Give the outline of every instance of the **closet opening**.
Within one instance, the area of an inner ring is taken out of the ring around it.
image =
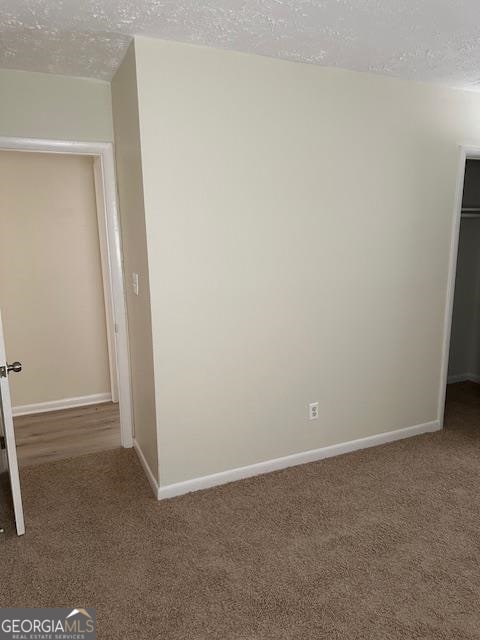
[[[444,426],[456,429],[478,424],[480,420],[480,157],[470,157],[466,153],[458,228],[458,250],[457,250],[449,349],[445,401]]]

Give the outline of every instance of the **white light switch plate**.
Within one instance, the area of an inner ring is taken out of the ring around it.
[[[138,296],[139,294],[139,278],[138,273],[132,273],[132,285],[134,294]]]

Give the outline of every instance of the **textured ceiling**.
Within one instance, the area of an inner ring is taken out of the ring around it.
[[[0,12],[0,67],[92,77],[109,80],[117,67],[132,36],[137,34],[248,52],[299,61],[373,72],[473,89],[480,83],[480,0],[175,0],[2,0]]]

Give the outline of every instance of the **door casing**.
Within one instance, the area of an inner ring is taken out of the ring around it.
[[[450,345],[456,275],[460,228],[464,181],[466,164],[467,159],[475,159],[480,160],[480,147],[460,146],[459,153],[457,179],[454,205],[450,238],[448,278],[445,304],[444,325],[440,377],[440,390],[438,402],[438,418],[440,426],[443,427],[444,419]]]

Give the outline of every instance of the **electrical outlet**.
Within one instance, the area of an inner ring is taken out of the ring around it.
[[[309,418],[310,420],[317,419],[319,416],[319,404],[318,402],[314,402],[309,404]]]

